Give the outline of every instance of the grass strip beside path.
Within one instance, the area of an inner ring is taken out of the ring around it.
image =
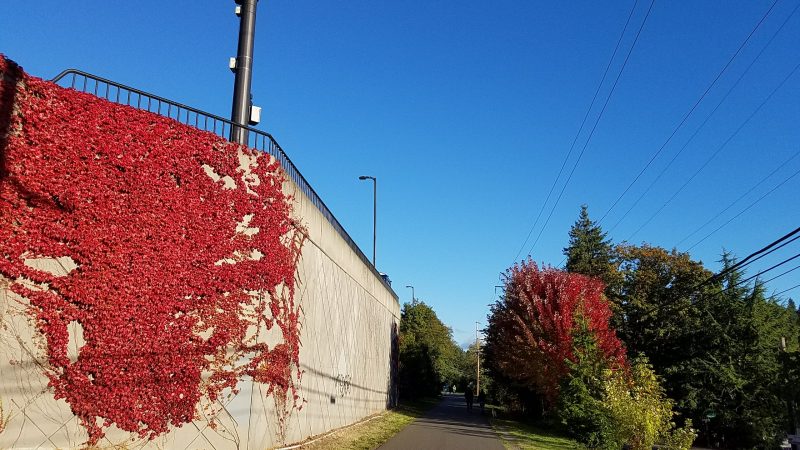
[[[396,408],[379,414],[375,417],[352,426],[332,433],[319,439],[300,446],[299,449],[310,450],[337,449],[346,450],[372,450],[383,444],[409,424],[435,406],[442,400],[438,399],[426,399],[418,401],[402,403]]]
[[[492,426],[501,438],[505,447],[510,450],[567,450],[584,449],[582,445],[571,439],[560,434],[532,425],[512,420],[495,418],[491,420]]]

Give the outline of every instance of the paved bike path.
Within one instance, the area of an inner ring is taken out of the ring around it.
[[[502,443],[489,424],[487,418],[481,415],[479,406],[475,406],[471,412],[467,410],[463,395],[451,394],[445,394],[442,402],[425,415],[413,422],[379,448],[379,450],[404,450],[409,449],[428,450],[445,450],[449,449],[466,450],[504,450]]]

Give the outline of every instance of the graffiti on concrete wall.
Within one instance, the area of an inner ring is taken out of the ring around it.
[[[335,377],[336,395],[341,398],[345,397],[350,392],[351,384],[351,375],[339,374]]]

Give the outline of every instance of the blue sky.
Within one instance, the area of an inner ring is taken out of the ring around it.
[[[534,248],[530,249],[587,137],[651,2],[639,1],[605,83],[556,189],[529,241],[523,245],[576,134],[634,2],[432,1],[372,2],[259,1],[254,62],[253,97],[263,109],[261,128],[272,133],[368,256],[372,251],[372,189],[358,175],[378,177],[378,268],[390,276],[402,301],[411,299],[407,284],[415,285],[417,297],[432,305],[462,345],[474,338],[475,320],[484,323],[501,272],[510,266],[520,248],[538,262],[559,265],[569,229],[584,202],[594,219],[600,219],[682,120],[774,1],[656,2],[572,178]],[[800,11],[791,16],[799,0],[778,0],[765,20],[683,126],[602,223],[614,241],[647,242],[670,249],[778,167],[778,171],[704,229],[677,247],[684,250],[800,170],[800,156],[782,164],[800,150],[800,70],[786,78],[800,62]],[[238,25],[232,1],[116,2],[100,1],[11,2],[0,16],[0,51],[37,76],[48,78],[71,66],[227,117],[234,80],[226,61],[235,54]],[[690,251],[714,270],[723,247],[742,257],[800,225],[798,174]],[[798,241],[750,266],[752,274],[800,252]],[[647,225],[636,231],[718,150],[717,156]],[[800,283],[799,269],[769,283],[775,293]],[[687,142],[673,164],[621,222],[616,223]],[[698,128],[768,43],[764,51],[702,128]],[[769,273],[770,278],[796,266],[797,260]],[[784,79],[784,85],[748,120],[756,109]],[[784,295],[797,298],[800,287]]]

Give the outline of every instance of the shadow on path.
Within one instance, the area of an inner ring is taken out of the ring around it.
[[[378,449],[382,450],[418,449],[422,450],[429,449],[442,450],[451,449],[466,450],[470,449],[503,450],[504,448],[500,440],[489,424],[487,417],[481,415],[479,407],[474,407],[472,411],[467,410],[463,395],[455,394],[445,394],[443,401],[423,417],[419,418]]]

